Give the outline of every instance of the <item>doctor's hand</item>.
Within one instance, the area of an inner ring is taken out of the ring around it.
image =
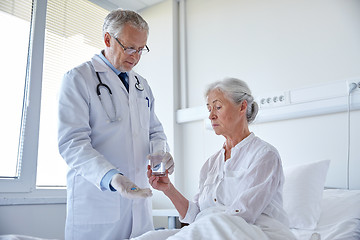
[[[174,161],[172,155],[168,152],[167,151],[163,159],[162,160],[163,163],[165,163],[165,169],[169,172],[167,173],[171,175],[174,171]]]
[[[172,155],[168,152],[159,151],[154,154],[151,154],[147,155],[147,158],[152,161],[155,161],[154,164],[155,165],[159,164],[156,162],[158,158],[157,155],[162,156],[161,161],[162,162],[164,163],[165,169],[166,170],[167,170],[170,175],[174,172],[174,161]],[[153,157],[154,156],[156,157]]]
[[[151,197],[152,195],[152,191],[148,188],[142,189],[140,188],[132,182],[126,177],[120,174],[115,174],[112,178],[111,182],[111,186],[117,191],[124,197],[129,199],[144,198]]]

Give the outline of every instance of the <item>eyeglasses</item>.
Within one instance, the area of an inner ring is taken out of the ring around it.
[[[113,36],[115,39],[123,49],[126,54],[131,55],[137,53],[140,55],[148,53],[150,51],[147,45],[145,45],[145,47],[138,50],[135,49],[130,47],[126,47],[122,44],[121,43],[117,38]]]

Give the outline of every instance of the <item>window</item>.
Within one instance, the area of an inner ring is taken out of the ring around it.
[[[102,25],[108,11],[86,0],[81,1],[65,0],[61,1],[55,0],[48,0],[47,7],[43,72],[39,140],[37,178],[36,182],[38,186],[66,186],[66,175],[67,167],[64,161],[58,152],[57,143],[57,92],[64,73],[76,66],[91,59],[94,54],[99,53],[104,46],[102,38]]]
[[[0,31],[5,34],[0,39],[0,48],[3,55],[0,61],[1,69],[1,73],[3,81],[3,89],[0,95],[0,105],[3,113],[0,122],[0,130],[2,134],[0,142],[1,146],[2,158],[0,162],[0,178],[11,181],[20,178],[21,162],[19,158],[22,148],[22,139],[20,138],[21,130],[21,122],[23,110],[23,102],[26,95],[24,97],[24,88],[26,84],[26,76],[30,30],[31,26],[32,0],[9,0],[0,2]]]
[[[0,131],[2,134],[2,138],[0,138],[0,143],[3,159],[0,163],[0,176],[6,178],[13,178],[18,176],[17,154],[20,131],[22,108],[22,104],[24,91],[28,49],[29,41],[31,13],[32,7],[31,1],[19,1],[16,3],[13,1],[4,1],[0,3],[0,31],[5,34],[0,39],[0,50],[3,55],[0,61],[3,83],[3,90],[0,96],[0,105],[3,112],[3,116],[0,120]]]
[[[57,92],[64,73],[79,64],[88,60],[103,48],[102,33],[102,23],[108,11],[86,0],[73,1],[69,0],[36,0],[1,0],[0,5],[0,30],[11,37],[1,37],[0,42],[1,52],[5,54],[1,61],[3,81],[2,94],[0,94],[1,106],[3,113],[0,126],[2,134],[1,145],[3,156],[0,162],[0,192],[30,192],[38,186],[65,186],[67,166],[58,152],[57,143]]]

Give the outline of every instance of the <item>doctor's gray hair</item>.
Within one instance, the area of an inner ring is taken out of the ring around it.
[[[207,97],[211,91],[215,90],[219,90],[232,102],[237,105],[241,104],[245,99],[247,102],[247,112],[246,114],[248,123],[253,122],[258,112],[258,104],[254,100],[253,96],[251,95],[251,91],[248,86],[245,82],[239,79],[233,78],[226,78],[221,81],[214,82],[208,86],[205,92],[205,97]]]
[[[147,23],[139,14],[135,12],[130,10],[117,9],[112,11],[106,16],[106,17],[104,21],[103,28],[103,38],[106,32],[107,32],[112,36],[118,37],[121,33],[124,25],[129,24],[137,29],[146,31],[148,35],[149,33],[149,27]]]

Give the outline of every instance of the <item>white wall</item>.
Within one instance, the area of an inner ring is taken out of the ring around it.
[[[205,84],[226,76],[235,76],[246,80],[257,95],[269,91],[302,87],[316,83],[343,79],[359,75],[360,30],[358,32],[360,21],[360,2],[356,0],[303,0],[272,0],[268,1],[260,0],[249,1],[245,0],[187,0],[188,54],[190,107],[203,104],[203,99],[199,92],[203,90]]]
[[[66,204],[39,204],[37,205],[22,205],[4,206],[0,206],[0,235],[12,234],[25,235],[49,239],[64,239],[65,220],[66,210]]]
[[[263,95],[269,92],[283,91],[357,77],[360,77],[360,2],[356,0],[309,0],[305,1],[295,0],[273,0],[269,1],[259,0],[185,0],[187,28],[188,107],[196,107],[204,104],[203,92],[207,84],[227,76],[236,77],[247,81],[255,96]],[[276,146],[279,150],[285,166],[295,163],[327,159],[333,160],[329,172],[332,180],[326,184],[335,187],[346,187],[346,168],[340,162],[346,161],[347,147],[347,113],[339,113],[328,115],[267,123],[256,124],[250,127],[257,135]],[[181,142],[175,146],[176,174],[176,186],[190,199],[197,191],[198,173],[203,163],[215,150],[221,147],[224,139],[205,129],[203,120],[180,125],[174,124],[175,140]],[[360,119],[359,110],[351,113],[351,162],[360,159],[360,153],[354,148],[360,140],[358,123]],[[156,6],[146,11],[148,20],[161,18],[169,13],[159,13],[160,6]],[[164,44],[171,40],[167,38],[167,27],[164,32],[156,40]],[[162,69],[171,68],[174,62],[161,61]],[[351,166],[353,173],[360,164]],[[157,110],[165,111],[165,107]],[[174,96],[176,102],[179,96]]]
[[[347,0],[343,1],[331,0],[293,1],[281,0],[271,1],[255,0],[251,1],[239,0],[187,0],[187,26],[189,93],[189,107],[199,106],[205,102],[202,93],[206,84],[227,76],[237,77],[247,81],[255,96],[277,91],[286,90],[355,77],[360,77],[360,2]],[[343,178],[336,182],[326,182],[330,186],[346,187],[346,168],[338,169],[339,161],[346,161],[347,139],[347,115],[343,113],[309,118],[252,125],[251,130],[277,147],[283,159],[284,165],[295,163],[325,159],[331,159],[333,163],[328,174],[334,176],[340,171]],[[185,154],[184,159],[183,186],[186,196],[191,197],[196,191],[197,173],[207,157],[222,146],[223,138],[215,135],[212,131],[204,130],[203,122],[196,122],[183,125]],[[355,149],[356,143],[360,142],[360,129],[357,123],[360,119],[358,111],[351,114],[352,123],[352,138],[351,160],[360,159],[360,153]]]

